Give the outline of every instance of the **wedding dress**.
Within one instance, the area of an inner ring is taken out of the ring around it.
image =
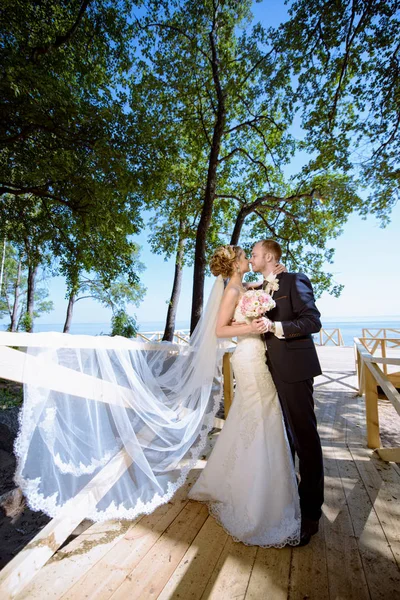
[[[297,483],[277,392],[265,361],[265,344],[259,335],[251,334],[238,337],[238,343],[231,360],[236,380],[235,396],[226,421],[205,468],[189,493],[189,498],[207,503],[210,512],[218,522],[234,539],[248,545],[256,545],[266,547],[282,547],[287,544],[295,545],[299,542],[301,519]],[[234,316],[237,323],[245,320],[237,305]]]

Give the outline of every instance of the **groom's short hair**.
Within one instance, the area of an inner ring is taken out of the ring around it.
[[[261,242],[262,246],[265,251],[265,252],[272,253],[275,257],[277,261],[280,261],[282,254],[282,250],[280,244],[274,240],[270,239],[263,239],[265,240],[261,240]]]

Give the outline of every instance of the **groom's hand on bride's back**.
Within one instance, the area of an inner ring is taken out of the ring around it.
[[[261,289],[262,283],[262,281],[256,281],[252,282],[244,282],[243,285],[247,291],[248,290]],[[274,275],[278,275],[282,273],[286,273],[288,272],[286,268],[283,264],[279,263],[277,263],[272,272]]]

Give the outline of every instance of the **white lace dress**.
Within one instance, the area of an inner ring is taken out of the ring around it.
[[[235,541],[240,541],[247,545],[256,545],[266,547],[281,547],[287,544],[297,545],[300,535],[300,510],[297,483],[277,392],[265,361],[265,349],[263,340],[257,335],[239,336],[237,347],[231,359],[236,381],[235,397],[227,419],[204,469],[189,493],[189,498],[207,503],[210,512]],[[237,322],[244,319],[237,306],[234,317]]]

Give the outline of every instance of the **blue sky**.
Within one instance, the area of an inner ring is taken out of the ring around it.
[[[327,266],[337,282],[346,285],[340,297],[336,299],[324,293],[317,303],[324,318],[365,317],[388,317],[400,315],[399,301],[400,297],[400,278],[398,277],[400,206],[396,206],[392,214],[391,222],[385,229],[381,229],[377,220],[373,216],[364,221],[357,215],[351,216],[344,228],[343,234],[328,245],[336,249],[333,265]],[[140,322],[161,321],[165,319],[172,283],[174,268],[173,261],[165,262],[161,256],[151,254],[147,241],[148,232],[144,231],[136,239],[142,247],[141,259],[147,268],[140,278],[147,289],[146,297],[139,308],[130,307],[128,312],[135,314]],[[49,291],[55,307],[52,313],[43,316],[37,323],[60,323],[64,322],[67,303],[65,296],[66,290],[63,278],[57,276],[48,282]],[[98,323],[109,322],[111,318],[111,311],[88,299],[76,303],[73,322],[78,323]],[[255,4],[253,11],[256,20],[260,20],[265,26],[275,26],[284,19],[287,13],[283,0],[264,0],[264,2]],[[188,321],[190,317],[192,278],[193,270],[188,268],[184,270],[182,291],[177,317],[178,321]],[[206,296],[211,288],[213,278],[207,278],[205,290]],[[290,171],[298,169],[299,164],[291,164]]]

